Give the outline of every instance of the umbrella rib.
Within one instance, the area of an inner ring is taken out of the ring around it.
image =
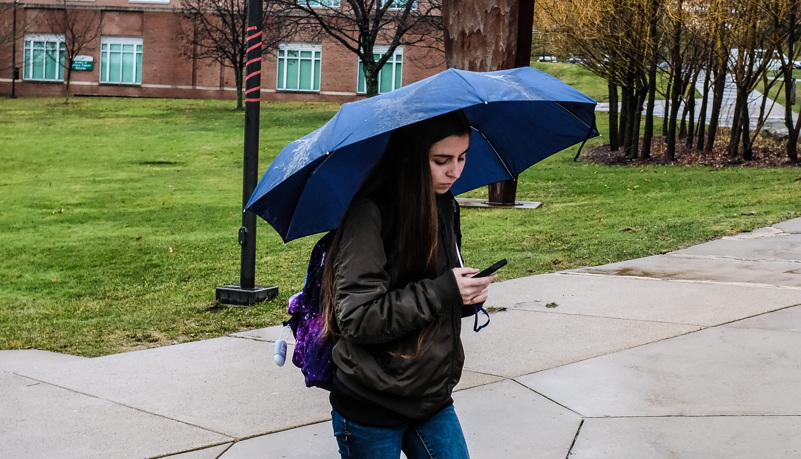
[[[489,146],[498,159],[501,164],[504,168],[511,179],[514,179],[515,177],[509,168],[506,163],[499,154],[496,149],[492,143],[482,131],[473,126],[470,127],[480,134],[485,141]]]
[[[476,93],[476,95],[479,95],[480,93],[477,88],[464,77],[459,70],[455,69],[449,69],[445,71],[453,71],[468,87]],[[481,99],[486,105],[487,101],[484,97],[483,97],[481,97]]]
[[[563,106],[560,102],[555,101],[554,104],[567,113],[579,121],[585,126],[592,130],[593,126],[587,123],[576,115],[575,113],[570,110],[569,110]]]

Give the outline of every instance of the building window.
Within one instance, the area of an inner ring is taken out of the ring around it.
[[[279,46],[276,90],[305,91],[320,91],[321,45],[303,44],[283,44]]]
[[[64,35],[31,34],[26,36],[24,42],[24,58],[23,79],[29,80],[52,81],[64,81],[65,55],[65,39]]]
[[[142,38],[128,37],[101,37],[100,69],[100,82],[111,84],[142,84],[142,61],[143,43]]]
[[[388,2],[390,3],[389,8],[390,9],[402,9],[406,8],[407,0],[392,0]],[[416,10],[417,8],[417,3],[416,1],[412,3],[411,10]],[[381,5],[383,5],[383,2],[380,2]]]
[[[306,0],[307,6],[313,7],[319,7],[338,8],[340,5],[340,0]]]
[[[403,47],[398,47],[384,65],[379,72],[378,79],[379,93],[381,94],[389,92],[402,86]],[[359,61],[358,79],[357,88],[357,93],[366,93],[366,82],[362,62]],[[388,47],[375,46],[374,59],[379,59],[388,49]]]

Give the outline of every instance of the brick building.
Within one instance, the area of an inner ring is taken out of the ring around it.
[[[73,69],[70,85],[70,94],[148,97],[236,99],[234,71],[217,63],[186,56],[181,50],[189,46],[179,38],[181,17],[178,11],[180,0],[67,0],[66,7],[82,13],[99,25],[93,37],[80,52]],[[9,96],[12,91],[12,46],[16,42],[15,66],[20,70],[13,89],[17,96],[62,96],[65,90],[65,70],[63,62],[65,34],[59,33],[48,18],[64,13],[64,0],[18,0],[16,8],[7,0],[0,0],[0,95]],[[329,101],[342,102],[355,99],[364,91],[364,80],[357,56],[333,39],[324,35],[312,42],[292,38],[273,50],[264,50],[262,69],[262,100],[307,101]],[[381,71],[381,93],[421,79],[445,69],[444,54],[416,47],[399,48]],[[12,33],[14,9],[16,13],[17,38],[13,40]]]

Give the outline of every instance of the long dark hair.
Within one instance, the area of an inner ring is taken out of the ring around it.
[[[438,266],[438,223],[435,194],[431,178],[429,151],[433,144],[450,136],[470,136],[471,129],[466,116],[460,109],[396,129],[392,132],[384,154],[368,176],[351,203],[366,197],[381,196],[393,213],[388,220],[394,223],[389,232],[382,230],[386,241],[391,241],[397,249],[398,260],[393,272],[399,286],[422,279],[436,277]],[[325,333],[329,336],[338,334],[334,312],[334,267],[342,234],[338,230],[329,252],[323,278],[323,301],[325,313]],[[428,334],[424,332],[419,334],[418,344],[412,358],[419,354],[423,339]]]

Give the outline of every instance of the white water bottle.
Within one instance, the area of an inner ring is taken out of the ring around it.
[[[286,341],[282,339],[278,339],[275,343],[274,348],[274,361],[279,367],[283,366],[286,360],[287,345]]]

